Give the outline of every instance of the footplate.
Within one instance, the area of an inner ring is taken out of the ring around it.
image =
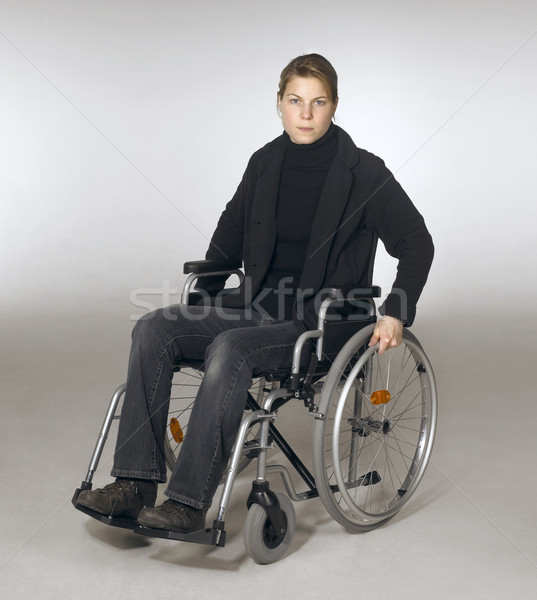
[[[201,530],[188,533],[184,533],[166,530],[138,526],[134,529],[134,533],[141,535],[166,539],[223,547],[225,544],[226,533],[224,529],[224,522],[215,520],[212,528],[208,528]]]

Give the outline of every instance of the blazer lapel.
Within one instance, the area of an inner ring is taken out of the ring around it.
[[[251,258],[252,290],[254,294],[258,291],[259,287],[263,281],[270,265],[275,244],[277,231],[277,225],[276,212],[282,166],[286,150],[282,148],[272,159],[265,170],[257,181],[250,226],[251,230],[250,241],[252,252]]]

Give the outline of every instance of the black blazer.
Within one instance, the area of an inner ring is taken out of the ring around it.
[[[348,134],[333,124],[337,131],[338,151],[328,171],[313,224],[300,285],[307,298],[305,315],[297,315],[309,329],[317,327],[313,306],[315,297],[325,288],[336,287],[351,289],[371,284],[374,257],[378,237],[382,240],[389,254],[398,259],[397,274],[391,291],[380,309],[381,313],[396,317],[411,325],[415,316],[417,301],[426,282],[434,251],[432,240],[422,217],[381,159],[364,150],[357,148]],[[237,293],[222,298],[223,306],[244,307],[258,292],[270,265],[276,238],[276,209],[281,171],[288,139],[285,133],[253,154],[235,194],[222,213],[206,254],[207,259],[237,258],[243,260],[246,279]]]

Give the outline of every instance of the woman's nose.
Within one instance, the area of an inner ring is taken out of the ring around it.
[[[311,108],[308,104],[304,104],[302,108],[302,118],[307,119],[309,119],[308,120],[312,118]]]

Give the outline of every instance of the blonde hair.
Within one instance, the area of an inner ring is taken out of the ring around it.
[[[278,93],[279,98],[282,99],[288,84],[294,77],[314,77],[318,79],[322,82],[328,93],[330,100],[335,103],[338,98],[338,77],[336,71],[328,60],[319,54],[313,53],[299,56],[293,59],[282,71],[280,78]]]

